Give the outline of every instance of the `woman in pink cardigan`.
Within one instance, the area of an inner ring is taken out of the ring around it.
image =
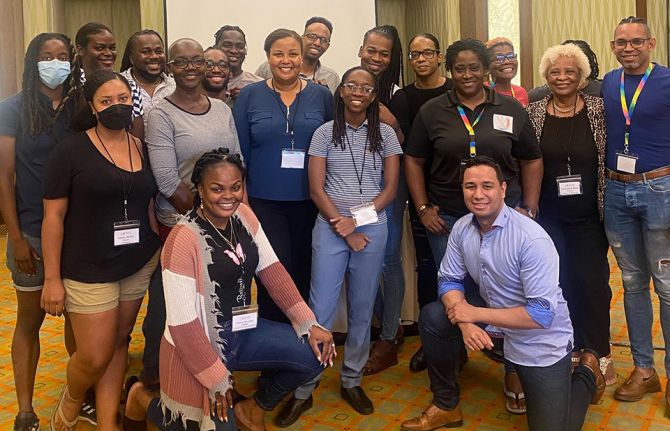
[[[180,220],[168,237],[161,256],[167,315],[167,323],[160,350],[161,397],[155,399],[140,382],[130,387],[124,421],[125,430],[145,430],[147,417],[162,430],[235,430],[238,426],[254,430],[264,430],[264,411],[271,411],[286,394],[319,374],[323,367],[331,365],[336,354],[331,334],[318,324],[312,312],[302,299],[284,267],[280,264],[257,219],[249,207],[243,204],[245,171],[240,156],[222,148],[204,154],[195,164],[191,180],[198,190],[195,208]],[[254,274],[266,285],[275,302],[291,321],[291,325],[258,318],[258,307],[252,303],[251,286]],[[232,416],[232,371],[270,371],[270,379],[258,381],[260,385],[254,396],[235,404]]]

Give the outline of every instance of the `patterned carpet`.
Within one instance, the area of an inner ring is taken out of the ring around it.
[[[315,394],[315,406],[287,431],[305,430],[398,430],[402,421],[421,413],[430,400],[426,372],[412,374],[406,365],[419,343],[418,337],[408,337],[401,349],[400,364],[380,374],[364,380],[364,388],[375,404],[375,413],[370,416],[362,416],[353,411],[339,396],[338,364],[324,374],[321,385]],[[464,423],[462,430],[526,430],[525,416],[509,415],[504,409],[501,382],[502,366],[487,359],[480,353],[470,353],[470,360],[460,377]],[[638,403],[624,403],[613,400],[614,386],[608,388],[600,404],[590,408],[584,430],[670,430],[670,420],[664,418],[664,402],[662,393],[647,396]],[[34,407],[41,420],[42,427],[47,428],[49,418],[64,380],[64,368],[67,356],[63,346],[62,319],[48,317],[42,329],[42,352],[35,391]],[[15,295],[5,266],[3,252],[0,258],[0,333],[3,340],[0,350],[0,430],[10,430],[17,410],[13,384],[10,351],[15,311]],[[612,318],[612,342],[627,343],[627,336],[623,312],[620,274],[612,258],[612,287],[614,292]],[[614,346],[613,355],[621,383],[632,367],[629,348]],[[130,374],[137,374],[141,366],[142,338],[138,323],[130,346],[131,358]],[[241,393],[252,393],[255,376],[252,372],[236,376]],[[664,345],[657,320],[654,326],[655,346]],[[658,371],[662,374],[663,353],[657,349],[655,357]],[[269,424],[276,411],[267,415],[268,430],[278,429]],[[92,430],[87,424],[80,424],[77,430]],[[4,251],[6,238],[0,238],[0,250]]]

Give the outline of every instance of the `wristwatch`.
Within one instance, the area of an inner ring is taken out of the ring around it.
[[[522,205],[520,207],[527,211],[528,215],[531,219],[535,220],[537,216],[537,213],[533,211],[530,207]]]
[[[431,206],[433,206],[429,203],[424,203],[426,204],[423,204],[417,208],[417,211],[420,216]]]

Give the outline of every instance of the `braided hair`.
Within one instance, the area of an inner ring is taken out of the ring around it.
[[[238,26],[227,25],[223,25],[214,35],[215,39],[215,43],[214,44],[218,46],[222,43],[223,35],[226,31],[234,31],[238,32],[242,35],[245,42],[246,44],[246,36],[242,29]]]
[[[79,117],[86,117],[85,111],[90,111],[83,94],[82,73],[83,67],[80,55],[76,54],[72,63],[72,71],[70,75],[69,90],[62,103],[73,103],[75,114],[73,121],[74,127],[79,130],[87,130],[83,126],[77,119]],[[113,34],[110,28],[104,24],[97,22],[90,22],[80,27],[75,36],[75,44],[77,48],[81,47],[85,48],[88,44],[90,36],[104,32],[108,32]]]
[[[131,35],[128,40],[126,45],[122,59],[121,64],[120,70],[124,71],[132,67],[131,56],[134,52],[136,39],[140,36],[147,35],[152,35],[157,36],[163,46],[164,46],[164,42],[162,38],[159,33],[152,29],[145,29],[136,32]]]
[[[206,152],[196,161],[191,176],[191,182],[196,187],[200,185],[206,171],[212,167],[221,163],[228,163],[238,168],[241,174],[242,181],[244,181],[246,174],[246,169],[239,153],[233,153],[231,154],[229,149],[224,147],[219,147],[219,148]],[[201,205],[201,199],[198,193],[196,193],[193,209],[194,210]]]
[[[573,44],[579,47],[583,51],[587,58],[591,69],[591,73],[588,77],[588,79],[597,79],[599,74],[599,69],[598,60],[596,55],[593,51],[590,46],[586,41],[582,40],[565,40],[561,45]]]
[[[404,74],[401,42],[396,27],[391,25],[383,25],[370,29],[365,33],[363,42],[364,46],[369,35],[373,33],[384,37],[392,42],[392,47],[389,66],[379,77],[379,87],[378,96],[379,102],[386,104],[390,101],[394,84],[400,86],[404,86]]]
[[[367,73],[373,78],[373,85],[377,94],[366,110],[366,117],[368,122],[367,137],[370,152],[376,152],[381,153],[382,138],[381,136],[379,116],[379,99],[378,95],[379,89],[379,83],[375,75],[363,67],[359,66],[350,69],[345,72],[342,79],[335,92],[334,113],[332,141],[336,147],[339,146],[344,152],[345,148],[345,140],[346,126],[344,113],[345,107],[341,94],[343,87],[351,73],[361,70]]]
[[[21,115],[22,129],[31,136],[34,137],[43,132],[51,134],[53,130],[53,126],[60,113],[64,111],[66,106],[66,99],[64,98],[56,111],[54,116],[51,105],[41,102],[40,83],[39,72],[37,64],[39,51],[46,42],[52,40],[59,40],[67,47],[69,59],[73,57],[73,48],[70,40],[66,35],[58,33],[41,33],[34,37],[29,44],[25,54],[21,98]],[[63,85],[64,92],[67,92],[67,85]]]

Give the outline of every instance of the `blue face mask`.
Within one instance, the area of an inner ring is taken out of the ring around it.
[[[63,61],[56,59],[48,61],[38,61],[37,63],[40,79],[42,83],[51,89],[55,89],[66,80],[70,73],[70,63],[66,61]]]

